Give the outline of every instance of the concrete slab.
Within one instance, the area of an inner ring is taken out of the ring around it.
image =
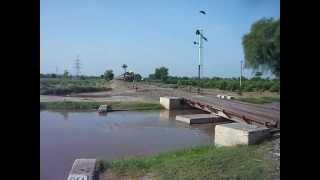
[[[258,127],[254,125],[250,125],[241,123],[227,123],[229,124],[225,124],[217,125],[215,128],[215,135],[214,139],[216,145],[225,146],[231,146],[243,144],[246,145],[255,144],[260,142],[267,137],[267,136],[271,134],[269,133],[270,129],[268,128],[262,127]]]
[[[97,180],[98,177],[97,176],[95,169],[96,163],[96,159],[76,159],[74,162],[69,174],[68,179],[69,180]]]
[[[213,123],[227,123],[232,122],[220,117],[213,114],[193,114],[191,115],[180,115],[176,116],[176,120],[179,121],[190,124],[196,124]]]

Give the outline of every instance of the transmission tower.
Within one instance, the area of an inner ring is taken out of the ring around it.
[[[80,62],[79,55],[78,55],[75,61],[76,75],[76,77],[79,77],[80,73]]]

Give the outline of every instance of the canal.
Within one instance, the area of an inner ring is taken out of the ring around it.
[[[197,145],[213,143],[214,129],[214,125],[188,125],[174,120],[177,114],[185,114],[204,113],[197,110],[187,111],[169,111],[163,110],[161,111],[130,111],[114,112],[104,115],[100,115],[94,111],[40,111],[40,146],[41,180],[62,180],[66,179],[73,162],[76,158],[93,158],[109,160],[136,155],[143,155],[150,154],[189,147]]]

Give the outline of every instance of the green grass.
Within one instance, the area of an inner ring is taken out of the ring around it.
[[[242,97],[241,99],[241,96],[238,100],[245,102],[247,102],[257,104],[272,103],[270,102],[278,101],[276,102],[280,101],[280,96],[276,96],[272,97],[262,96],[264,97]]]
[[[85,110],[92,109],[98,109],[100,105],[105,104],[112,105],[110,106],[114,109],[118,109],[137,110],[157,110],[162,108],[160,104],[156,103],[140,102],[125,102],[121,101],[109,102],[79,102],[64,101],[60,102],[40,102],[40,109],[50,109],[54,110],[65,109]]]
[[[110,168],[112,172],[118,176],[124,176],[137,177],[149,174],[153,175],[158,179],[179,179],[183,180],[194,179],[222,179],[226,178],[235,179],[271,179],[270,172],[274,171],[274,163],[263,158],[267,148],[256,146],[217,147],[208,145],[206,146],[201,146],[172,152],[162,153],[156,155],[143,157],[133,157],[109,162],[103,161],[104,167]]]
[[[92,92],[105,91],[109,89],[110,89],[109,84],[109,82],[102,79],[88,79],[84,80],[78,79],[55,78],[54,79],[48,78],[40,78],[40,94],[45,95],[63,95],[75,93]]]

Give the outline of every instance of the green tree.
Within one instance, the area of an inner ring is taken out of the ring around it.
[[[104,74],[105,81],[106,80],[112,80],[114,76],[113,71],[111,70],[106,70]]]
[[[262,72],[256,72],[253,78],[252,79],[252,80],[257,81],[261,80],[263,78],[261,78],[263,74]]]
[[[66,70],[64,70],[63,76],[64,78],[68,78],[69,76],[69,72]]]
[[[140,74],[134,74],[134,77],[135,81],[141,81],[142,77]]]
[[[257,77],[262,78],[260,77],[264,74],[261,72],[256,72],[255,75]]]
[[[168,79],[168,68],[164,67],[159,67],[161,68],[157,68],[156,67],[155,72],[154,74],[156,79],[160,79],[160,80],[164,81]]]
[[[80,79],[83,80],[87,79],[86,78],[84,75],[80,75]]]
[[[272,18],[264,18],[252,24],[250,33],[243,35],[242,43],[244,48],[245,60],[245,67],[254,69],[255,70],[270,70],[276,77],[280,78],[280,19],[276,20]]]
[[[149,74],[149,77],[147,77],[151,80],[154,80],[155,78],[155,74]]]

